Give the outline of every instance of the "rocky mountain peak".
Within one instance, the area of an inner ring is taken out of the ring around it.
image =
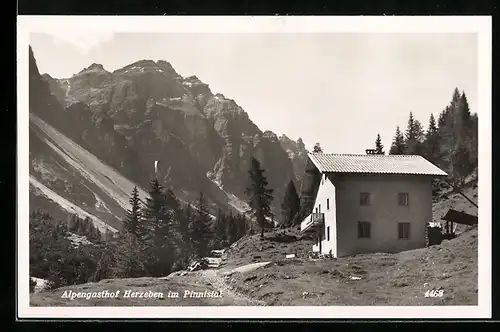
[[[300,150],[306,151],[305,145],[302,139],[302,138],[299,137],[297,141],[297,148]]]
[[[179,75],[175,70],[172,65],[168,62],[163,60],[160,60],[156,62],[156,66],[162,70],[166,73],[171,75],[174,76],[179,76]]]
[[[92,63],[94,64],[91,64],[88,68],[88,70],[97,69],[104,70],[104,68],[102,64]]]
[[[92,72],[96,73],[100,73],[102,72],[107,73],[102,64],[93,63],[87,68],[85,68],[78,73],[78,75],[88,73],[92,73]]]
[[[156,65],[156,63],[152,60],[144,59],[135,62],[128,66],[127,67],[131,66],[144,67],[155,67]]]
[[[288,137],[284,134],[282,134],[279,138],[280,142],[287,142],[291,141],[289,137]]]
[[[278,140],[278,139],[277,135],[273,132],[269,130],[267,130],[263,133],[262,137],[265,138],[269,139],[272,142],[277,142]]]

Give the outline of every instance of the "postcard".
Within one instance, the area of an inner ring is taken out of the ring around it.
[[[354,17],[342,16],[264,17],[18,16],[18,318],[362,318],[485,318],[491,316],[491,17]]]

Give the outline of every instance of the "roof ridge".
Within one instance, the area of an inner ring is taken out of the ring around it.
[[[399,155],[371,154],[363,154],[343,153],[320,153],[311,152],[308,154],[318,156],[318,155],[337,156],[355,156],[374,157],[421,157],[423,156],[417,155]]]
[[[437,166],[427,160],[426,158],[419,155],[392,155],[358,154],[341,154],[309,153],[308,158],[314,164],[316,168],[322,172],[359,173],[376,173],[399,174],[412,174],[435,175],[446,175],[446,173]]]

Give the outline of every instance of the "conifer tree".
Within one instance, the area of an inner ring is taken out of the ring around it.
[[[248,203],[251,209],[253,217],[256,219],[258,225],[261,229],[261,237],[264,237],[264,229],[270,226],[267,221],[267,218],[272,218],[273,215],[271,209],[271,205],[274,198],[272,189],[267,188],[268,182],[266,178],[259,162],[256,158],[252,157],[251,164],[251,169],[249,170],[250,180],[250,185],[246,188],[245,193],[249,198],[249,202]]]
[[[221,248],[225,247],[227,244],[227,228],[228,219],[225,215],[221,210],[222,209],[218,209],[218,212],[215,227],[215,244]]]
[[[114,273],[113,269],[116,265],[115,258],[113,254],[114,253],[114,249],[111,245],[107,243],[104,247],[101,255],[97,263],[96,270],[92,278],[92,282],[97,282],[103,279],[107,279],[112,278]],[[144,270],[142,270],[141,273],[144,274]],[[123,248],[128,250],[131,248]]]
[[[418,120],[414,119],[412,111],[410,113],[407,128],[405,134],[405,144],[406,148],[405,150],[405,154],[417,154],[421,153],[421,145],[423,141],[424,137],[424,133],[423,128],[421,124]]]
[[[114,259],[116,262],[116,268],[115,272],[118,277],[127,278],[142,277],[146,275],[148,262],[142,245],[137,236],[129,232],[123,231],[119,236],[117,248]],[[156,271],[149,272],[154,276],[156,276]]]
[[[458,102],[457,112],[455,118],[455,139],[456,143],[461,138],[467,146],[470,140],[471,129],[471,115],[469,106],[467,98],[463,91]]]
[[[385,153],[383,149],[384,147],[382,143],[380,134],[377,134],[377,137],[375,143],[376,154],[382,155],[386,154]]]
[[[459,138],[453,149],[451,159],[452,157],[452,171],[453,181],[455,184],[455,186],[460,188],[464,184],[466,176],[470,174],[474,168],[474,166],[470,164],[469,150],[467,149],[463,139]]]
[[[438,130],[435,119],[432,113],[429,120],[429,125],[427,131],[425,135],[425,155],[427,159],[433,163],[437,163],[439,159],[439,141]]]
[[[103,238],[106,242],[109,242],[113,240],[114,238],[114,236],[112,232],[107,229],[104,231]]]
[[[293,221],[295,216],[299,211],[301,207],[299,198],[294,182],[291,180],[288,184],[283,201],[281,205],[283,224],[287,226],[291,225]]]
[[[73,233],[77,233],[79,226],[79,219],[77,215],[75,214],[71,214],[67,216],[68,231]]]
[[[397,126],[395,135],[390,150],[390,154],[393,155],[400,155],[405,154],[406,147],[404,137],[400,130],[399,126]]]
[[[199,197],[196,203],[196,212],[191,225],[191,239],[194,252],[197,258],[204,258],[208,251],[208,245],[211,237],[211,233],[210,228],[211,219],[205,199],[204,194],[200,191]]]
[[[323,153],[323,151],[321,147],[320,143],[316,143],[313,148],[313,153]]]
[[[238,240],[239,236],[238,222],[241,222],[240,217],[241,216],[234,216],[230,211],[228,218],[228,227],[227,232],[228,244],[231,244]]]
[[[194,216],[193,215],[193,210],[190,204],[186,204],[183,210],[183,214],[179,226],[179,231],[181,236],[182,242],[182,252],[183,260],[184,264],[188,264],[193,252],[191,236],[190,227],[193,221]]]
[[[174,263],[176,251],[174,245],[172,233],[173,213],[166,205],[166,197],[162,187],[157,179],[151,181],[151,188],[149,192],[150,196],[146,200],[144,215],[147,225],[147,233],[145,238],[148,257],[146,265],[149,272],[152,276],[167,275],[171,270]]]
[[[143,225],[141,207],[141,202],[139,196],[139,192],[137,186],[134,186],[129,201],[131,207],[127,212],[125,218],[123,222],[123,228],[128,232],[140,238],[143,236],[145,231]]]
[[[247,219],[243,213],[241,213],[237,216],[236,221],[238,232],[238,234],[237,239],[238,239],[244,236],[247,232]]]

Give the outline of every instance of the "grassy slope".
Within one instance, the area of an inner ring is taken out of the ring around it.
[[[397,254],[369,254],[330,260],[314,261],[306,259],[280,259],[260,269],[244,274],[233,274],[228,281],[241,292],[257,299],[266,301],[268,305],[441,305],[477,305],[477,230],[473,228],[452,241],[446,241],[439,246],[408,251]],[[425,290],[442,287],[445,293],[442,298],[424,298]],[[352,276],[362,278],[359,280],[351,280]]]
[[[438,202],[433,204],[433,217],[435,221],[439,221],[445,214],[450,208],[454,209],[458,211],[462,211],[469,214],[477,216],[478,214],[478,209],[474,205],[469,202],[458,193],[449,191],[451,192],[444,193]],[[467,197],[477,204],[478,200],[478,188],[472,183],[462,191]],[[457,225],[456,233],[460,233],[470,228],[470,227],[462,225]]]

